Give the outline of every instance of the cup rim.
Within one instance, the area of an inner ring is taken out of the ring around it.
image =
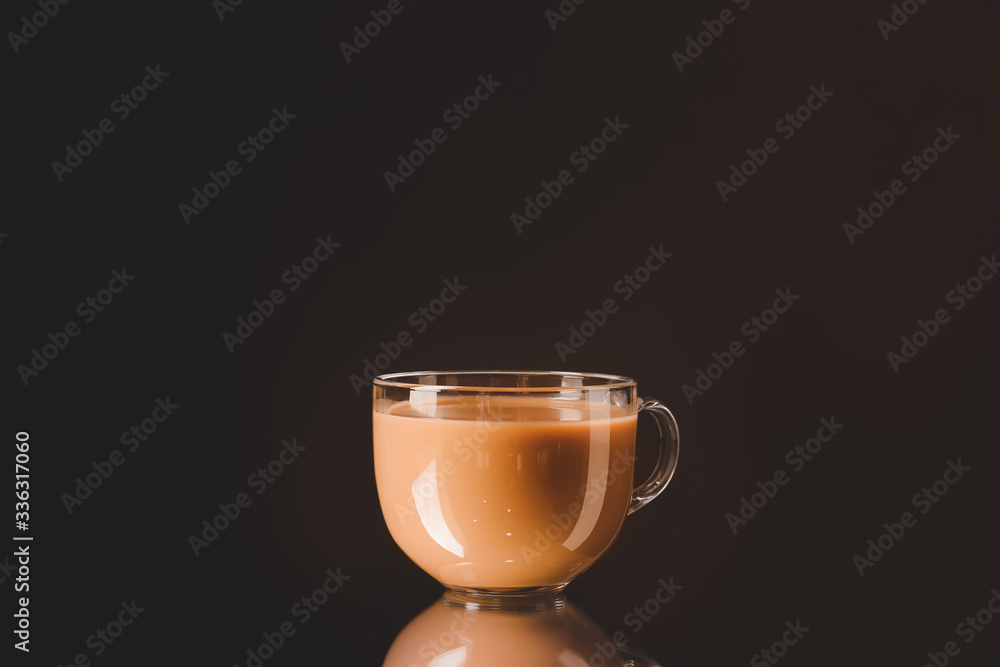
[[[627,376],[599,373],[550,370],[464,370],[460,371],[417,371],[397,372],[379,375],[372,381],[374,385],[415,390],[432,391],[464,391],[498,393],[503,392],[523,393],[536,392],[542,393],[563,391],[602,390],[633,387],[637,384],[635,380]],[[402,378],[418,378],[422,376],[441,376],[444,375],[462,376],[467,375],[494,375],[561,376],[564,382],[563,386],[509,387],[486,386],[475,384],[463,384],[445,385],[403,381]],[[567,378],[588,379],[600,381],[593,384],[565,384]]]

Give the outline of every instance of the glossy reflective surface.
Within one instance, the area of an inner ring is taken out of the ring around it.
[[[441,599],[412,620],[399,634],[386,655],[383,667],[659,667],[657,663],[630,646],[624,632],[612,633],[621,641],[619,646],[606,633],[581,611],[560,596],[541,609],[525,611],[484,610],[453,604]]]

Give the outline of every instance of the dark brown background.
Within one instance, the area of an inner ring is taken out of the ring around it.
[[[352,578],[269,664],[379,665],[397,631],[438,596],[439,587],[395,547],[380,516],[371,463],[369,396],[355,394],[348,379],[454,276],[469,288],[390,368],[559,368],[627,374],[674,409],[682,429],[681,467],[665,495],[629,520],[612,550],[569,588],[570,598],[610,633],[669,576],[685,588],[632,642],[676,665],[744,663],[779,637],[785,620],[801,619],[811,630],[782,664],[921,664],[998,585],[996,525],[997,281],[987,286],[897,375],[885,359],[986,258],[997,252],[997,5],[969,0],[927,3],[886,43],[875,24],[893,11],[889,2],[794,3],[757,0],[681,75],[670,56],[730,3],[586,2],[553,33],[542,13],[558,3],[412,3],[349,65],[337,47],[381,3],[242,3],[221,22],[209,1],[69,3],[19,52],[4,52],[6,144],[2,233],[5,458],[18,429],[32,434],[32,664],[67,664],[126,599],[148,609],[95,664],[234,664],[334,567]],[[292,436],[308,451],[197,559],[186,539]],[[862,579],[850,561],[958,456],[973,470]],[[520,236],[509,218],[611,116],[630,128]],[[318,234],[343,246],[232,356],[220,337],[312,249]],[[183,407],[70,517],[59,499],[167,394]],[[553,347],[660,243],[675,256],[567,364]],[[723,518],[831,415],[846,426],[736,537]],[[950,125],[963,137],[869,230],[850,245],[841,226],[900,174],[900,165]],[[187,226],[176,208],[282,105],[299,117]],[[492,74],[503,85],[393,194],[381,173],[441,123],[441,111],[472,92],[478,75]],[[49,166],[157,62],[171,75],[61,184]],[[123,265],[135,281],[26,388],[15,370]],[[721,202],[714,185],[821,83],[835,94],[728,202]],[[802,298],[691,406],[681,390],[786,286]],[[998,653],[1000,628],[992,626],[963,650],[955,665],[992,665]],[[19,0],[4,7],[5,34],[38,7]],[[644,425],[640,452],[651,453],[652,426]]]

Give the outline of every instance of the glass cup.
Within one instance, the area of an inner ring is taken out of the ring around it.
[[[623,376],[549,371],[465,371],[397,373],[377,377],[373,384],[373,429],[375,474],[383,516],[395,542],[421,568],[451,590],[473,599],[521,597],[560,591],[611,546],[626,517],[660,495],[674,474],[678,458],[678,425],[668,409],[655,399],[638,399],[636,381]],[[649,479],[637,487],[633,483],[637,413],[648,412],[657,422],[661,436],[657,462]]]

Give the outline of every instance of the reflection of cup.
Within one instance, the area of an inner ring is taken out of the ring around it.
[[[412,620],[398,635],[384,660],[383,667],[656,667],[656,663],[623,642],[618,646],[590,619],[559,595],[541,608],[529,611],[513,611],[456,605],[440,600]]]
[[[626,377],[556,372],[430,372],[385,375],[375,379],[373,418],[375,473],[384,518],[395,541],[413,561],[447,587],[475,595],[500,596],[559,590],[591,565],[613,542],[626,516],[662,493],[676,466],[678,448],[677,425],[669,411],[657,401],[637,398],[636,382]],[[636,422],[639,411],[648,411],[658,422],[662,438],[658,461],[650,479],[639,487],[632,486]]]

